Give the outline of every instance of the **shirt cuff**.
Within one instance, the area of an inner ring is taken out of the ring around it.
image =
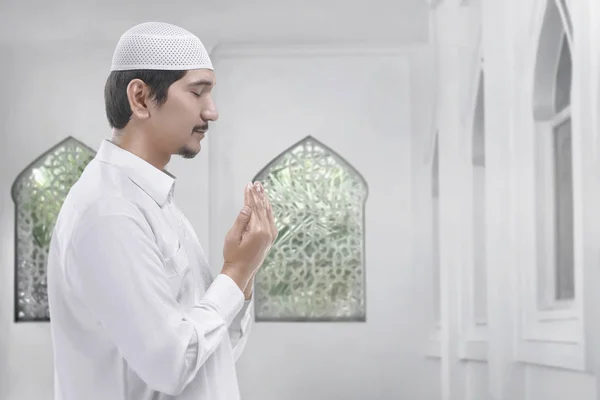
[[[227,324],[229,326],[244,305],[245,301],[244,295],[236,283],[228,276],[224,274],[219,274],[205,293],[204,299],[209,301],[216,305]]]
[[[241,309],[237,314],[233,320],[231,326],[232,327],[236,329],[240,329],[243,334],[245,320],[248,314],[249,314],[249,310],[248,310],[253,301],[252,299],[248,300],[245,300],[243,305]]]

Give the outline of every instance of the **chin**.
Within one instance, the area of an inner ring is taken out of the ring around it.
[[[186,146],[187,147],[182,148],[177,154],[186,159],[191,159],[197,156],[200,151],[200,149],[192,149]]]

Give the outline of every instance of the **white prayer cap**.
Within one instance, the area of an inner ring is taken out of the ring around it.
[[[111,71],[140,69],[161,70],[172,70],[213,69],[209,55],[201,41],[192,33],[175,25],[159,22],[147,22],[135,26],[124,33],[117,44],[112,60]]]

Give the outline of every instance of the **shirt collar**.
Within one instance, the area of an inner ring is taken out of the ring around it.
[[[146,161],[134,154],[117,146],[109,140],[105,139],[102,142],[96,156],[99,161],[121,168],[133,182],[145,192],[162,208],[173,191],[176,178],[165,170],[161,171]]]

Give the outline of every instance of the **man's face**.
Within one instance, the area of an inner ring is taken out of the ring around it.
[[[147,122],[152,126],[151,130],[154,134],[154,140],[161,150],[170,154],[177,154],[187,158],[192,158],[199,153],[201,147],[200,143],[208,129],[209,121],[216,121],[218,117],[218,112],[212,98],[211,92],[216,82],[214,72],[207,69],[189,70],[180,80],[172,84],[168,90],[167,102],[158,107],[153,103],[150,107],[151,118]]]

